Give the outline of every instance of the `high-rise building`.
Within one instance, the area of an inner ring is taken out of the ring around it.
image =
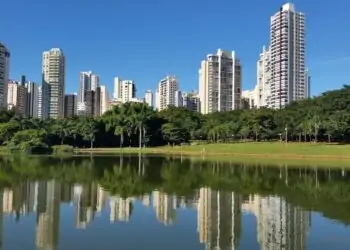
[[[43,90],[42,85],[40,86],[38,86],[38,118],[39,118],[43,119],[44,118],[43,115]]]
[[[26,116],[27,94],[27,90],[24,84],[23,86],[22,83],[15,81],[9,81],[8,85],[7,106],[10,111],[11,108],[15,110],[17,114],[24,116]]]
[[[42,109],[42,118],[58,118],[64,116],[64,104],[65,82],[65,57],[62,50],[58,48],[54,48],[50,50],[43,52],[42,71]]]
[[[282,6],[278,12],[271,17],[270,36],[271,70],[270,99],[267,104],[268,107],[273,108],[282,108],[291,102],[305,98],[307,90],[307,85],[305,77],[305,17],[304,13],[296,12],[293,4],[287,3]]]
[[[86,92],[91,90],[95,91],[98,86],[99,88],[99,76],[95,74],[92,73],[92,71],[88,71],[86,72],[82,72],[80,73],[79,82],[78,102],[78,103],[80,111],[84,111],[85,107],[86,97]]]
[[[90,71],[86,72],[80,72],[79,83],[78,99],[78,103],[84,103],[85,101],[85,95],[86,91],[91,90],[91,76],[92,72]]]
[[[91,74],[91,90],[96,91],[96,90],[99,86],[99,76],[94,74]]]
[[[146,104],[147,102],[148,106],[153,107],[153,94],[151,90],[147,90],[145,93],[144,99]]]
[[[39,90],[38,85],[33,82],[30,81],[25,83],[26,91],[27,91],[27,95],[26,102],[27,100],[26,107],[26,113],[27,117],[32,118],[38,118],[38,114],[39,98]]]
[[[17,105],[18,93],[18,82],[14,81],[9,81],[8,84],[7,102],[7,106],[8,110],[10,110],[14,109]]]
[[[306,81],[305,86],[306,84],[305,98],[310,98],[311,94],[310,96],[311,90],[311,75],[310,77],[309,72],[307,68],[305,71],[305,77]]]
[[[96,91],[90,90],[86,92],[85,113],[85,116],[92,117],[96,117],[100,116],[100,112],[101,102],[100,103],[101,90],[99,86],[98,88],[97,86]],[[84,115],[83,113],[80,113],[80,115]]]
[[[65,95],[64,110],[64,116],[67,117],[73,117],[77,115],[77,95],[75,94],[67,94]]]
[[[200,112],[200,100],[199,96],[196,92],[192,92],[190,93],[186,93],[183,97],[183,106],[187,108],[189,110],[195,112]]]
[[[134,83],[134,81],[128,80],[122,80],[118,77],[115,77],[114,80],[114,91],[113,98],[117,101],[124,103],[132,101],[135,97],[136,99],[136,87]]]
[[[4,44],[0,42],[0,109],[6,109],[7,105],[7,93],[9,77],[9,69],[10,53],[9,51]]]
[[[179,87],[178,82],[175,76],[167,76],[167,77],[163,79],[159,82],[158,87],[156,94],[156,108],[160,111],[165,109],[169,106],[175,106],[176,92],[176,90],[177,92]]]
[[[235,110],[240,108],[241,100],[242,76],[242,66],[234,51],[229,52],[219,49],[216,54],[209,54],[206,60],[202,61],[200,70],[199,71],[199,91],[201,107],[201,113],[206,114],[215,112]]]
[[[108,91],[106,86],[105,85],[101,85],[100,88],[100,115],[103,115],[108,109],[109,111],[109,102],[110,100]]]
[[[177,107],[183,107],[184,105],[184,101],[183,94],[185,94],[185,93],[179,90],[175,91],[175,102],[174,106]]]
[[[94,117],[98,117],[101,116],[101,89],[98,85],[93,91],[94,91],[94,106],[93,115]]]
[[[254,91],[254,103],[255,107],[259,108],[262,107],[267,107],[267,103],[271,102],[270,101],[270,94],[271,72],[271,54],[269,49],[264,46],[262,52],[259,57],[257,64],[257,83],[256,87]]]

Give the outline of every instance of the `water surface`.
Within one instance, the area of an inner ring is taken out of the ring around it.
[[[65,250],[82,249],[86,250],[105,249],[184,249],[194,250],[217,249],[282,249],[295,250],[312,249],[323,250],[334,249],[341,250],[350,249],[350,172],[343,169],[308,167],[291,167],[284,164],[277,166],[249,165],[223,162],[177,158],[114,156],[99,156],[56,159],[45,157],[9,157],[0,159],[0,196],[1,224],[0,237],[2,244],[0,249],[19,250]]]

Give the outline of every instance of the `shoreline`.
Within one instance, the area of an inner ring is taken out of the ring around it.
[[[210,157],[220,156],[231,157],[244,157],[258,159],[278,159],[301,160],[350,160],[350,156],[342,155],[317,155],[313,154],[277,153],[254,153],[232,152],[212,152],[200,151],[178,150],[182,148],[174,148],[173,150],[170,148],[165,149],[149,148],[142,148],[140,151],[139,148],[122,148],[124,149],[116,148],[86,148],[84,149],[75,149],[74,152],[76,154],[92,153],[99,154],[140,154],[138,153],[149,155],[153,154],[178,156],[185,155],[183,156]]]

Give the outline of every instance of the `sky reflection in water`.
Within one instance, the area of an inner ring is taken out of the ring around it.
[[[350,214],[346,212],[349,207],[349,185],[350,172],[340,169],[316,169],[255,166],[229,163],[178,159],[125,157],[103,157],[87,158],[81,157],[70,159],[59,159],[33,158],[29,159],[13,158],[1,159],[3,168],[0,170],[2,222],[1,236],[3,249],[19,250],[24,249],[65,249],[192,249],[289,249],[293,250],[314,249],[350,249]]]

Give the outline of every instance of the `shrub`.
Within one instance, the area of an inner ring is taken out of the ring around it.
[[[52,146],[53,154],[62,154],[73,153],[74,151],[74,150],[73,146],[67,145],[54,145],[56,146]]]

